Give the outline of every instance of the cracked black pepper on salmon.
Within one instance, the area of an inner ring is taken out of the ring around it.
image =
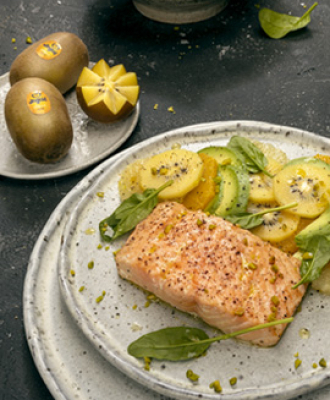
[[[299,271],[300,261],[273,247],[248,231],[242,229],[219,217],[208,215],[201,211],[189,211],[183,205],[173,202],[165,202],[159,204],[145,220],[139,223],[122,248],[115,254],[118,271],[121,277],[128,280],[153,293],[161,299],[180,310],[197,315],[210,325],[218,328],[225,333],[229,333],[274,320],[292,316],[303,297],[307,286],[300,285],[297,289],[291,289],[301,278]],[[243,335],[239,338],[263,346],[271,346],[277,343],[285,329],[285,325],[279,325]]]

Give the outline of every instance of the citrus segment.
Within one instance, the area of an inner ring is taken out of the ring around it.
[[[315,158],[320,160],[328,164],[330,164],[330,156],[328,155],[320,154],[318,154],[314,156]]]
[[[281,241],[274,243],[273,244],[278,248],[284,252],[292,255],[298,251],[299,250],[295,240],[295,236],[310,224],[313,220],[305,218],[300,218],[300,220],[297,229],[294,233],[294,234]]]
[[[218,165],[217,161],[213,158],[203,153],[199,153],[199,157],[203,160],[204,171],[201,180],[198,185],[185,196],[183,200],[183,204],[189,209],[194,210],[202,210],[206,207],[216,194],[216,185],[214,179],[217,175]]]

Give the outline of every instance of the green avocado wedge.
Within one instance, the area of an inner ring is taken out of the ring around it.
[[[220,180],[218,193],[208,206],[207,205],[206,211],[221,217],[234,214],[238,214],[246,211],[248,201],[250,184],[249,183],[249,176],[247,172],[244,168],[239,168],[232,165],[225,166],[220,166],[218,174]]]
[[[320,216],[305,228],[296,235],[295,239],[298,246],[303,247],[303,242],[312,237],[317,235],[326,236],[330,236],[330,207],[328,207]],[[330,250],[329,253],[330,255]]]
[[[238,167],[242,165],[242,163],[238,155],[233,151],[226,147],[220,146],[209,146],[211,147],[204,148],[198,151],[198,153],[203,153],[215,159],[219,165],[220,166],[228,165],[232,165]]]
[[[283,169],[290,166],[300,164],[311,164],[319,167],[320,168],[326,169],[330,170],[330,164],[328,164],[325,162],[317,158],[313,157],[302,157],[294,159],[293,159],[284,165]]]

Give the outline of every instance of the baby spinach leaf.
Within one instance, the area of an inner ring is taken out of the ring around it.
[[[232,338],[241,335],[254,331],[271,327],[280,324],[287,324],[293,322],[293,317],[262,324],[231,333],[209,338],[207,334],[202,330],[197,328],[177,327],[166,328],[144,335],[129,345],[127,350],[129,354],[137,358],[149,357],[161,360],[176,361],[182,361],[197,357],[203,354],[209,347],[211,343]]]
[[[269,172],[265,170],[265,168],[269,162],[261,150],[256,147],[251,141],[243,137],[233,136],[228,143],[227,147],[234,151],[241,158],[247,169],[251,173],[257,173],[261,171],[270,177],[274,177]]]
[[[258,226],[262,224],[264,220],[263,219],[263,215],[270,213],[276,212],[295,207],[299,203],[293,203],[280,207],[265,209],[257,213],[242,213],[234,215],[230,215],[223,217],[228,221],[236,225],[239,225],[242,229],[246,229],[248,230]]]
[[[300,285],[307,282],[311,282],[319,277],[321,272],[324,267],[330,260],[330,206],[328,209],[312,223],[299,233],[295,238],[296,243],[299,248],[302,260],[300,271],[302,278],[293,288],[296,288]],[[304,254],[307,254],[308,258],[304,258]]]
[[[238,225],[243,229],[249,230],[262,224],[263,220],[262,215],[247,213],[248,212],[234,215],[229,215],[223,218],[235,225]]]
[[[310,15],[313,10],[319,3],[314,3],[312,7],[301,17],[297,17],[285,14],[279,13],[267,8],[260,9],[259,14],[259,21],[262,28],[266,34],[270,37],[274,39],[278,39],[282,38],[288,34],[289,32],[301,29],[305,27],[309,24],[311,20]]]
[[[315,236],[309,243],[308,249],[308,253],[314,254],[311,259],[303,260],[301,266],[300,270],[303,277],[299,283],[294,286],[295,288],[304,283],[313,281],[319,277],[321,272],[323,268],[330,260],[330,254],[329,250],[330,246],[330,238],[325,236]]]
[[[206,351],[210,345],[209,341],[205,343],[202,341],[209,339],[209,336],[202,330],[197,328],[181,327],[171,327],[152,332],[141,337],[128,346],[128,353],[133,356],[138,358],[145,357],[150,357],[163,360],[178,361],[185,359],[196,357]]]
[[[143,194],[139,193],[136,193],[131,196],[127,199],[123,201],[117,209],[106,220],[107,225],[113,228],[130,212],[138,205],[143,202],[143,200],[154,192],[154,189],[147,189]]]
[[[135,228],[135,226],[149,215],[157,204],[158,202],[158,194],[167,187],[171,185],[174,181],[169,181],[157,189],[147,189],[142,193],[135,193],[127,199],[123,201],[115,211],[108,217],[102,220],[99,224],[99,231],[101,236],[104,241],[109,242],[113,241],[113,240]],[[108,226],[113,230],[113,237],[106,234]]]

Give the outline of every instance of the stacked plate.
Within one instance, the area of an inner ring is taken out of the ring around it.
[[[168,149],[178,143],[184,148],[195,151],[209,145],[225,145],[233,134],[274,144],[285,151],[289,158],[314,155],[329,147],[328,139],[297,129],[254,122],[234,122],[220,122],[187,127],[159,135],[135,146],[101,164],[82,180],[64,199],[55,210],[40,236],[31,257],[24,287],[24,309],[26,333],[35,363],[55,399],[95,399],[106,398],[113,400],[121,398],[162,399],[164,395],[177,399],[224,399],[229,400],[268,399],[289,399],[324,386],[328,383],[330,372],[327,368],[313,368],[313,364],[322,358],[330,361],[330,317],[329,312],[330,298],[310,290],[303,301],[302,308],[278,344],[272,348],[263,349],[232,340],[212,345],[206,356],[186,362],[165,362],[153,360],[148,372],[144,367],[144,362],[128,355],[127,346],[141,335],[161,328],[184,325],[203,328],[211,337],[218,332],[199,320],[160,302],[148,302],[146,293],[117,276],[113,254],[123,243],[125,239],[119,239],[110,245],[102,243],[97,227],[101,220],[110,215],[120,202],[118,188],[119,175],[124,168],[138,158],[144,158]],[[329,389],[304,396],[304,400],[329,399]],[[201,376],[195,385],[185,377],[189,368]],[[214,380],[220,380],[223,389],[220,395],[208,386]],[[294,365],[297,353],[303,363],[297,370]],[[309,339],[300,334],[302,329],[309,329]],[[234,376],[238,382],[233,386],[228,381]]]

